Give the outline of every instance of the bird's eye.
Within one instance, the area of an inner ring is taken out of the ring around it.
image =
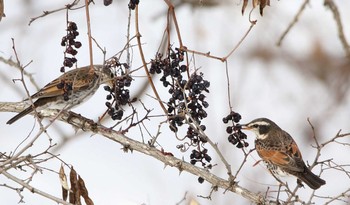
[[[257,124],[255,124],[251,127],[258,128],[260,126]]]

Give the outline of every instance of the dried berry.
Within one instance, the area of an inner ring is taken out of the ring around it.
[[[131,100],[130,97],[130,91],[126,88],[126,84],[129,87],[131,83],[131,77],[127,75],[124,76],[115,80],[113,88],[112,88],[108,86],[104,86],[104,90],[110,93],[106,96],[107,101],[108,100],[113,100],[113,106],[111,102],[106,102],[106,105],[109,110],[108,113],[114,121],[115,120],[120,120],[122,119],[124,114],[124,109],[123,111],[122,106],[132,102],[135,99]]]
[[[223,118],[223,122],[226,124],[230,121],[232,122],[232,126],[228,126],[225,131],[229,134],[228,139],[228,140],[231,144],[236,145],[237,148],[241,148],[249,146],[249,143],[248,143],[243,140],[247,139],[247,135],[241,131],[241,125],[237,124],[241,119],[241,115],[240,114],[233,111],[231,111],[229,115]]]
[[[202,184],[204,182],[204,178],[200,177],[198,177],[198,182]]]
[[[77,41],[74,43],[74,47],[76,48],[80,48],[82,46],[81,42]]]

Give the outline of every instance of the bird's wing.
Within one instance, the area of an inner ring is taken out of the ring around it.
[[[44,86],[43,88],[33,95],[32,94],[32,98],[44,98],[57,96],[65,94],[64,93],[63,89],[58,89],[57,85],[62,81],[58,78]]]
[[[84,67],[73,70],[67,72],[58,78],[52,81],[46,85],[40,90],[31,97],[34,98],[44,98],[58,96],[65,94],[63,89],[60,89],[56,86],[59,85],[63,79],[65,83],[70,83],[73,87],[73,89],[78,91],[80,90],[84,90],[89,84],[85,81],[90,81],[94,79],[92,78],[88,74],[86,75],[81,75],[81,71],[83,74],[87,73],[88,67]]]
[[[300,172],[304,171],[304,163],[302,159],[301,154],[296,143],[295,143],[293,139],[288,146],[273,146],[268,148],[257,145],[256,149],[259,155],[263,160],[271,163],[281,167],[287,170],[293,171]]]

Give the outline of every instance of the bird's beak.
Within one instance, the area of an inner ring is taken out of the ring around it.
[[[252,129],[248,126],[247,125],[247,124],[243,124],[239,126],[241,126],[241,129],[245,130],[249,130]]]

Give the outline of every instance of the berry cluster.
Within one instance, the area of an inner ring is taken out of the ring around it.
[[[201,124],[203,119],[207,117],[207,113],[205,110],[209,105],[205,99],[206,97],[204,93],[208,93],[210,85],[209,81],[205,80],[202,73],[195,72],[189,76],[188,71],[188,66],[182,63],[185,58],[185,52],[177,48],[174,49],[170,48],[167,56],[163,57],[161,54],[157,54],[155,59],[151,60],[151,64],[149,72],[152,74],[162,74],[160,80],[164,87],[168,88],[168,92],[171,96],[167,103],[167,109],[170,129],[174,132],[177,132],[179,127],[186,123],[194,123],[188,124],[187,133],[185,138],[191,141],[185,144],[195,147],[190,156],[191,162],[194,166],[198,161],[204,167],[209,169],[213,166],[210,164],[211,158],[207,153],[208,151],[202,147],[208,140],[199,133],[206,130],[206,126]],[[185,146],[178,146],[179,149],[183,149]],[[193,124],[194,124],[199,126],[197,129]]]
[[[205,166],[206,168],[206,162],[211,163],[210,162],[212,158],[207,154],[208,150],[206,149],[204,149],[200,151],[194,150],[192,150],[192,154],[191,152],[190,156],[191,161],[189,162],[193,165],[194,165],[198,162],[200,162],[204,168]],[[209,164],[208,166],[212,166],[213,165]]]
[[[129,4],[128,5],[129,9],[134,10],[137,4],[138,5],[139,4],[139,0],[130,0]]]
[[[182,80],[176,85],[171,87],[168,92],[172,95],[167,104],[169,116],[176,116],[174,117],[170,117],[170,126],[171,130],[175,132],[178,130],[177,126],[181,126],[185,118],[180,115],[185,109],[191,117],[188,122],[192,123],[192,118],[196,123],[201,124],[201,120],[207,117],[207,112],[204,110],[210,105],[205,99],[206,96],[202,92],[209,92],[208,90],[210,83],[203,79],[203,74],[201,73],[199,74],[195,73],[190,76],[189,80]],[[205,125],[201,125],[203,131],[205,129]],[[163,81],[163,83],[169,81]]]
[[[249,146],[248,142],[247,142],[243,140],[247,139],[247,135],[241,131],[241,126],[238,124],[237,123],[241,120],[241,116],[240,114],[233,111],[231,111],[231,113],[225,117],[224,116],[223,121],[226,125],[229,121],[232,121],[232,126],[228,126],[226,129],[226,131],[229,135],[228,137],[228,141],[234,145],[236,145],[237,148],[241,148]]]
[[[79,52],[75,49],[79,49],[82,45],[81,42],[75,40],[78,35],[79,35],[78,28],[75,22],[68,22],[67,27],[67,34],[62,38],[61,42],[61,46],[63,46],[66,48],[65,53],[65,55],[70,55],[73,57],[69,57],[65,56],[65,58],[63,62],[63,66],[61,68],[61,72],[65,72],[65,67],[69,67],[69,68],[73,67],[73,64],[77,62],[77,58],[76,60],[75,55]]]
[[[210,87],[210,82],[208,81],[203,79],[203,75],[201,72],[199,75],[195,73],[193,74],[192,74],[188,82],[186,87],[189,91],[189,102],[187,105],[189,112],[194,119],[199,123],[203,119],[207,117],[207,112],[203,109],[206,108],[210,105],[209,104],[205,99],[207,97],[202,93],[205,92],[209,92],[208,88]]]
[[[105,103],[108,109],[108,113],[114,121],[115,120],[121,120],[124,114],[124,111],[122,107],[123,106],[131,102],[130,97],[130,93],[128,87],[130,87],[132,80],[131,76],[130,75],[126,75],[124,71],[123,72],[122,64],[118,63],[115,65],[120,68],[121,72],[121,76],[120,77],[116,77],[114,82],[113,87],[108,86],[104,86],[104,90],[110,93],[106,96],[106,98],[107,102]],[[127,69],[127,67],[123,64],[125,69]]]
[[[78,28],[75,22],[68,22],[67,25],[67,32],[66,36],[63,37],[61,41],[61,46],[64,46],[65,48],[63,65],[60,70],[61,72],[65,72],[65,68],[68,67],[70,68],[74,66],[72,65],[77,62],[77,60],[74,56],[79,52],[75,49],[79,49],[82,45],[80,41],[75,41],[76,37],[79,35]],[[58,89],[62,89],[64,93],[63,94],[64,100],[67,101],[69,100],[69,92],[72,91],[72,83],[67,83],[63,78],[61,81],[57,86]],[[71,57],[67,57],[67,55],[71,55]]]
[[[66,83],[64,79],[62,79],[60,83],[57,84],[57,87],[58,89],[62,89],[64,91],[63,96],[65,101],[68,101],[69,99],[69,92],[72,91],[72,83]]]

